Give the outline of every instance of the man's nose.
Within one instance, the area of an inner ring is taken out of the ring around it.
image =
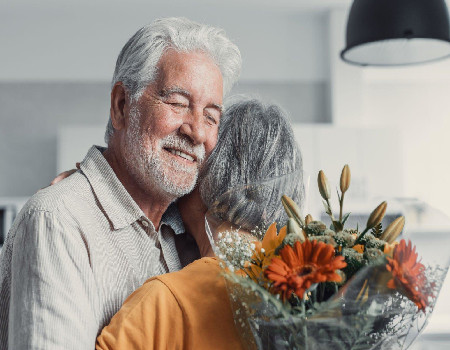
[[[181,134],[185,135],[190,138],[195,145],[205,143],[206,139],[206,127],[205,118],[203,114],[203,110],[199,108],[195,108],[190,111],[186,116],[184,121],[180,128]]]

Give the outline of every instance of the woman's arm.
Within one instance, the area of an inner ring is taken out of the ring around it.
[[[179,349],[183,348],[184,329],[183,320],[183,313],[177,301],[172,293],[163,282],[157,279],[151,279],[129,296],[122,307],[112,319],[109,325],[104,327],[97,339],[96,350],[133,349],[146,349],[150,350],[167,349]]]

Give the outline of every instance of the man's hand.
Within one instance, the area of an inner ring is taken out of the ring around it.
[[[51,185],[53,185],[57,183],[71,175],[79,169],[80,169],[80,164],[78,161],[76,164],[76,169],[72,169],[61,173],[54,178],[50,184]]]

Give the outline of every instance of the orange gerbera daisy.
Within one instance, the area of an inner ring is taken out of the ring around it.
[[[265,276],[273,282],[273,287],[275,292],[280,294],[283,300],[289,299],[294,292],[301,300],[306,290],[310,288],[312,284],[316,283],[329,281],[340,282],[342,277],[335,271],[343,268],[347,265],[343,256],[335,256],[335,251],[332,245],[321,242],[307,240],[302,243],[296,241],[293,248],[289,245],[285,246],[280,252],[281,258],[274,257],[269,267],[265,271]]]
[[[406,296],[418,306],[419,310],[424,310],[428,304],[428,297],[430,296],[425,290],[427,280],[425,275],[425,271],[424,265],[417,261],[418,254],[410,241],[406,244],[405,240],[401,240],[399,244],[394,249],[392,258],[387,257],[388,263],[385,268],[392,273],[392,279],[388,281],[387,286],[392,289],[396,289]]]

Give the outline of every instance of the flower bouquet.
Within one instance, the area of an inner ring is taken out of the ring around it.
[[[345,195],[350,185],[350,168],[346,165],[342,171],[338,193],[339,213],[335,218],[330,201],[330,187],[323,171],[319,171],[318,180],[319,191],[331,222],[330,226],[307,215],[303,216],[298,205],[288,197],[283,196],[281,201],[287,215],[284,227],[274,222],[266,230],[263,223],[251,230],[235,225],[227,224],[220,215],[211,212],[207,217],[207,232],[214,240],[215,250],[223,265],[236,324],[247,348],[261,349],[407,349],[423,328],[432,311],[448,268],[448,261],[423,262],[413,242],[400,238],[406,220],[402,215],[384,228],[381,223],[386,211],[387,203],[383,202],[371,213],[364,228],[344,226],[350,214],[344,214],[343,207]],[[255,185],[251,185],[253,193],[264,193]],[[223,199],[220,207],[222,214],[227,207]],[[260,201],[262,209],[264,202]]]

